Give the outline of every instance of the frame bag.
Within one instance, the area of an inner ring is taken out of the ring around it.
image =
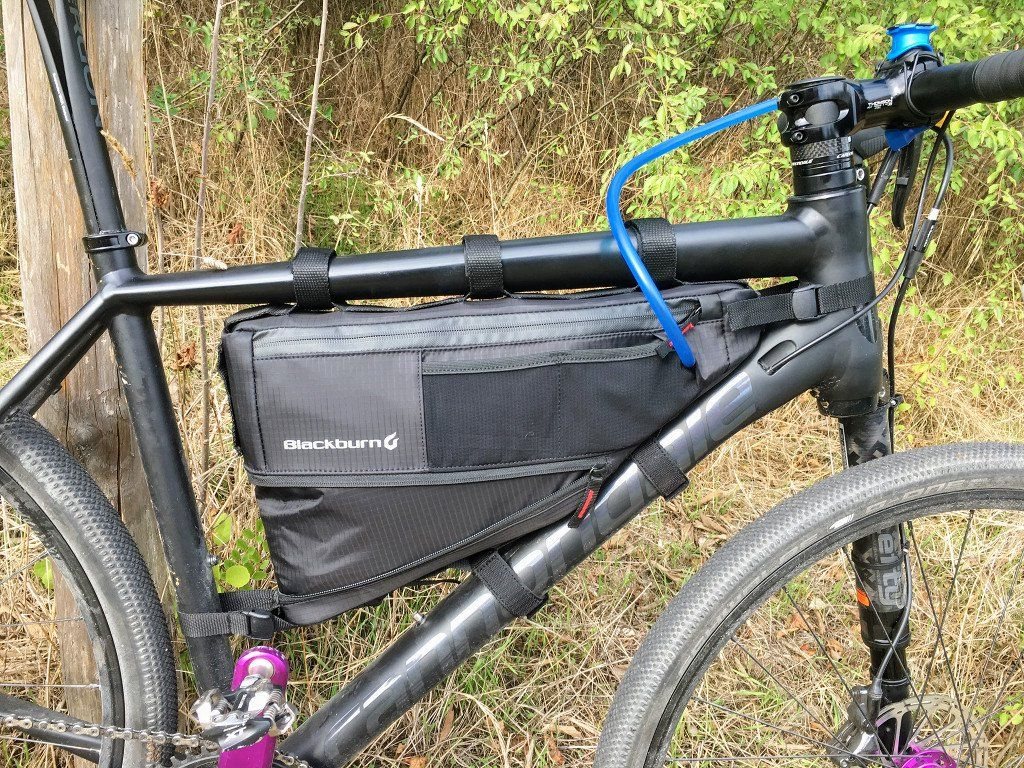
[[[697,355],[697,372],[681,367],[643,296],[635,290],[565,295],[505,295],[495,299],[449,301],[405,309],[345,305],[328,312],[286,307],[246,309],[228,320],[222,340],[222,360],[238,443],[256,493],[279,586],[277,614],[293,624],[311,624],[378,599],[396,589],[557,522],[584,516],[605,478],[701,394],[735,368],[754,349],[759,329],[729,330],[723,307],[757,295],[743,284],[679,284],[663,294]]]

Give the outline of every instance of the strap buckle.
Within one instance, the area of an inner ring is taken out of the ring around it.
[[[251,610],[253,611],[244,611],[240,614],[244,619],[247,625],[244,635],[257,640],[263,640],[267,641],[271,640],[277,629],[277,623],[273,615],[265,611]]]
[[[795,319],[800,321],[816,319],[822,315],[820,308],[818,294],[819,286],[814,285],[808,286],[798,287],[791,292],[791,297],[793,314]]]
[[[120,231],[106,231],[95,234],[86,235],[82,239],[87,253],[94,254],[118,250],[128,250],[143,246],[149,241],[145,233],[129,230]]]

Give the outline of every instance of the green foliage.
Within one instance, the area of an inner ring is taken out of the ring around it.
[[[48,557],[35,563],[32,568],[33,575],[35,576],[41,586],[47,591],[52,591],[54,587],[54,573],[52,563]]]
[[[443,110],[440,133],[461,132],[461,160],[471,147],[500,163],[502,155],[488,148],[482,132],[505,112],[528,104],[549,114],[579,114],[578,94],[596,88],[618,94],[594,107],[591,114],[601,120],[621,116],[623,104],[636,107],[602,160],[605,182],[616,165],[659,140],[733,108],[777,93],[782,83],[827,71],[868,76],[887,49],[886,26],[906,19],[894,17],[891,3],[869,0],[838,4],[780,3],[774,0],[727,3],[722,0],[618,0],[610,3],[581,0],[533,0],[521,3],[408,0],[399,11],[376,4],[346,21],[339,37],[354,51],[383,48],[393,38],[390,29],[399,21],[411,32],[424,64],[441,72],[455,72],[473,92],[490,96],[462,102],[481,105],[474,112]],[[788,170],[768,121],[722,139],[741,162],[719,164],[715,148],[701,147],[666,158],[638,181],[625,205],[631,215],[661,214],[677,220],[748,215],[784,201]],[[970,155],[983,158],[990,173],[981,211],[1001,210],[1001,227],[1020,237],[1013,189],[1024,173],[1021,161],[1020,104],[975,109],[953,130],[964,136]],[[974,58],[1013,46],[1024,17],[1024,8],[1009,2],[968,8],[953,0],[931,0],[914,8],[917,17],[941,24],[936,41],[952,60]],[[454,157],[438,161],[448,174],[458,175],[462,170]],[[557,173],[559,138],[552,137],[550,166]],[[552,130],[564,127],[551,117]],[[443,89],[434,99],[444,103]]]
[[[213,543],[219,551],[226,552],[221,562],[215,565],[213,570],[216,581],[221,589],[244,589],[266,580],[270,573],[270,565],[264,530],[258,519],[252,528],[244,528],[237,530],[233,517],[221,512],[215,520],[211,532]]]
[[[277,122],[285,111],[294,105],[293,78],[299,63],[290,43],[297,29],[319,24],[318,18],[302,13],[282,13],[278,5],[268,0],[241,0],[226,5],[219,41],[217,76],[217,101],[222,107],[213,125],[213,135],[218,142],[232,144],[245,132],[254,132],[264,125]],[[206,67],[193,69],[187,96],[165,92],[159,87],[152,92],[150,100],[158,113],[175,112],[186,99],[194,106],[205,101],[211,75]],[[187,35],[199,40],[208,51],[212,45],[213,20],[185,16],[183,26]],[[230,109],[235,102],[243,104],[242,109]]]

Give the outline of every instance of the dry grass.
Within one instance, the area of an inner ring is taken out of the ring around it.
[[[551,605],[532,620],[517,623],[380,737],[361,764],[380,766],[540,766],[588,764],[612,692],[643,635],[681,583],[734,531],[778,501],[841,468],[837,430],[806,396],[765,418],[719,450],[692,474],[693,488],[676,502],[655,504],[553,591]],[[650,106],[610,87],[597,89],[584,71],[561,82],[570,112],[550,117],[528,99],[497,115],[487,140],[504,156],[500,167],[469,151],[459,177],[444,177],[441,162],[460,150],[458,104],[468,112],[495,94],[443,71],[420,71],[403,103],[398,103],[414,61],[409,43],[398,29],[391,43],[365,55],[330,52],[322,99],[343,117],[317,137],[309,228],[366,249],[394,249],[458,241],[464,231],[493,231],[504,237],[543,235],[600,226],[600,192],[608,154]],[[944,322],[904,315],[898,348],[899,380],[913,407],[901,416],[902,447],[960,440],[1024,439],[1019,371],[1024,332],[1019,268],[1006,269],[996,282],[983,269],[998,258],[987,247],[997,222],[982,222],[974,202],[985,175],[969,168],[964,189],[948,211],[935,264],[925,267],[922,293]],[[293,237],[301,114],[297,109],[257,132],[243,130],[214,144],[204,251],[207,265],[258,263],[287,257]],[[196,364],[197,315],[187,308],[160,315],[161,337],[191,468],[209,490],[208,525],[224,513],[236,520],[235,535],[257,520],[253,496],[231,442],[226,394],[219,379],[212,384],[212,466],[201,472],[200,381]],[[298,631],[287,644],[296,673],[291,695],[307,714],[342,687],[444,590],[394,595],[376,608],[358,610],[322,627]],[[173,271],[190,267],[201,128],[192,109],[168,116],[154,106],[151,233],[159,232],[161,247],[150,247],[150,265]],[[147,72],[151,86],[190,96],[202,91],[191,78],[206,53],[194,38],[181,33],[180,13],[208,17],[207,3],[154,4],[148,35]],[[23,319],[19,303],[9,160],[0,156],[0,283],[0,379],[9,376],[25,359]],[[986,332],[984,345],[960,342],[994,294],[1013,296]],[[244,120],[253,103],[230,97],[218,105],[218,117]],[[834,621],[850,627],[850,605],[836,603]],[[438,131],[441,140],[417,131],[398,112]],[[229,307],[207,313],[213,336]],[[725,148],[706,155],[716,165],[735,160]],[[895,244],[895,234],[882,225],[876,234],[883,245]],[[297,84],[312,78],[312,55],[308,69],[293,72]],[[956,285],[941,285],[944,270],[956,270]],[[562,155],[552,164],[550,150],[556,142]],[[332,226],[330,215],[353,214]],[[434,97],[441,88],[448,97],[442,106]]]

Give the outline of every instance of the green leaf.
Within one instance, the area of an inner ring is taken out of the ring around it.
[[[211,533],[214,542],[222,546],[226,546],[230,541],[232,533],[232,521],[229,515],[224,514],[220,514],[215,521],[213,529]]]
[[[54,586],[54,576],[51,562],[48,558],[35,563],[32,570],[34,574],[46,590],[52,590]]]
[[[233,587],[240,589],[248,585],[250,581],[250,571],[244,566],[238,564],[229,566],[225,569],[224,576],[225,580]]]

